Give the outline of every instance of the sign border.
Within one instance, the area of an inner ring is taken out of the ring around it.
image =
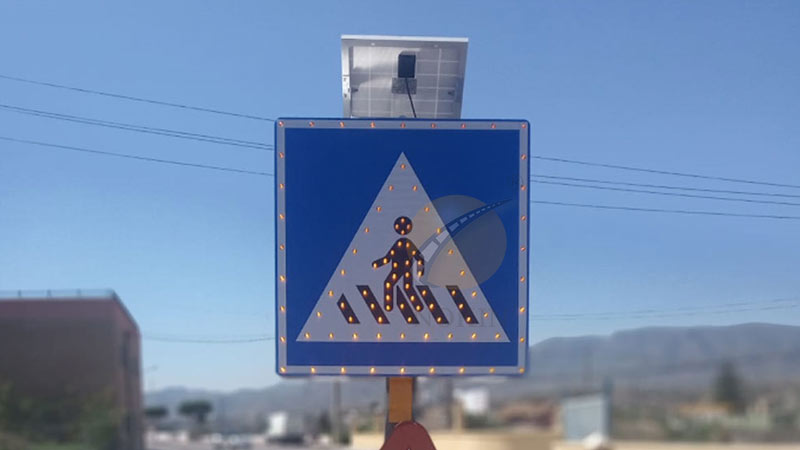
[[[347,365],[342,366],[320,365],[287,365],[286,306],[286,250],[284,246],[286,234],[285,203],[285,132],[286,128],[356,129],[459,130],[519,130],[520,156],[519,172],[520,188],[525,194],[519,196],[520,221],[527,223],[529,216],[530,192],[529,186],[530,166],[530,124],[527,120],[491,119],[460,120],[456,119],[413,119],[393,118],[371,119],[358,118],[350,119],[328,118],[277,118],[274,127],[275,150],[274,155],[275,179],[274,191],[275,219],[275,266],[276,372],[282,376],[338,375],[351,376],[458,376],[523,375],[527,369],[528,357],[529,278],[529,226],[519,226],[519,272],[518,305],[519,315],[518,356],[516,365],[478,366],[439,365],[379,366]]]

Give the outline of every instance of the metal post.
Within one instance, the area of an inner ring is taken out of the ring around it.
[[[415,390],[416,379],[412,377],[389,377],[386,382],[387,390],[387,411],[385,427],[385,441],[389,439],[397,423],[413,421],[413,401]]]

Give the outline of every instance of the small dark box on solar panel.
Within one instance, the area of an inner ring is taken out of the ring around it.
[[[400,54],[398,57],[398,78],[415,78],[415,71],[416,55],[412,54]]]

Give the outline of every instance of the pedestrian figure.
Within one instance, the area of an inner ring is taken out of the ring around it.
[[[393,307],[393,288],[402,278],[405,292],[414,292],[414,288],[412,272],[415,259],[417,264],[417,276],[421,278],[424,273],[424,259],[415,244],[407,237],[402,237],[394,243],[385,256],[372,262],[373,269],[377,269],[387,264],[391,264],[391,269],[384,282],[384,302],[386,311],[391,311]],[[411,232],[413,225],[410,218],[402,216],[395,219],[394,226],[395,232],[403,236]]]

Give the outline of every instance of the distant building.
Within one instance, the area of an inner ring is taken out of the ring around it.
[[[9,420],[18,422],[16,428],[24,427],[42,435],[42,439],[91,439],[104,446],[121,450],[143,450],[143,440],[140,353],[140,335],[137,325],[114,291],[32,292],[0,292],[0,388],[5,388],[5,401],[31,405],[37,413],[20,412]]]

